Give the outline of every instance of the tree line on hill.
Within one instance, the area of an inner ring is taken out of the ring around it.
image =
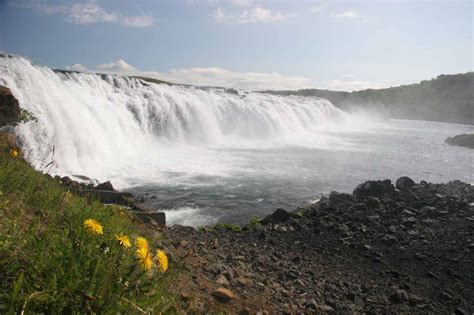
[[[263,91],[261,92],[279,95],[294,95],[326,98],[337,107],[350,112],[367,111],[378,116],[389,118],[424,120],[457,123],[474,125],[474,71],[462,74],[446,75],[440,75],[434,79],[421,81],[420,83],[382,89],[369,89],[352,92],[333,91],[318,89],[303,89],[296,91]]]

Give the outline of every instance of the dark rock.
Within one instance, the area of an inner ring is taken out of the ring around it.
[[[366,203],[368,207],[372,209],[376,209],[381,207],[381,202],[379,198],[371,196],[370,195],[367,199]]]
[[[454,314],[457,315],[469,315],[469,312],[464,308],[460,306],[459,306],[454,310]]]
[[[304,307],[308,309],[318,310],[316,309],[318,309],[318,305],[315,299],[309,299],[311,300],[307,300],[304,304]]]
[[[368,209],[367,205],[364,203],[356,203],[358,204],[354,204],[350,209],[352,211],[367,211]]]
[[[424,206],[417,210],[417,213],[423,216],[430,217],[437,217],[440,215],[439,210],[434,207],[428,206]]]
[[[109,182],[111,181],[106,181],[108,182],[105,182],[96,186],[95,189],[98,190],[111,191],[115,191],[115,190],[111,183]]]
[[[14,97],[10,89],[4,86],[0,86],[0,127],[11,125],[16,125],[20,121],[20,117],[21,111],[18,100]]]
[[[445,141],[445,143],[452,145],[468,147],[474,149],[474,134],[460,134],[462,135],[457,135],[453,137],[448,137]]]
[[[339,204],[339,203],[352,201],[353,197],[352,195],[345,193],[341,193],[334,191],[332,191],[329,196],[329,201],[333,204]]]
[[[410,178],[406,176],[404,176],[399,178],[396,181],[396,188],[400,190],[407,190],[411,188],[417,184]]]
[[[407,302],[409,299],[409,297],[406,291],[405,290],[397,289],[390,297],[390,299],[392,302],[397,304]]]
[[[239,95],[239,94],[238,90],[237,90],[233,88],[228,88],[224,90],[226,91],[225,92],[230,94]]]
[[[149,211],[145,212],[141,211],[133,211],[134,215],[140,220],[144,223],[149,223],[155,226],[158,226],[162,227],[166,225],[166,217],[164,212]]]
[[[367,181],[363,183],[358,185],[352,194],[359,200],[365,197],[371,196],[376,197],[380,197],[385,194],[393,192],[394,188],[389,179],[381,181],[380,180],[374,181]]]
[[[291,216],[286,210],[279,208],[273,214],[269,215],[262,220],[261,223],[262,224],[264,225],[281,223],[284,222],[290,218]]]

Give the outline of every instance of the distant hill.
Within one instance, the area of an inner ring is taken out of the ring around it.
[[[463,74],[447,75],[441,75],[434,79],[414,84],[375,90],[371,89],[353,92],[345,92],[315,89],[304,89],[296,91],[262,91],[266,93],[281,95],[289,95],[312,96],[326,98],[336,106],[344,110],[354,112],[360,110],[367,110],[380,116],[391,118],[425,120],[469,124],[474,125],[474,71]]]

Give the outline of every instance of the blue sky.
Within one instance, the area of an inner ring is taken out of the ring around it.
[[[55,68],[126,73],[141,73],[183,83],[230,86],[250,89],[273,88],[277,89],[315,87],[343,90],[356,90],[370,87],[375,88],[411,83],[432,78],[440,74],[473,71],[473,18],[473,1],[323,1],[189,0],[178,1],[126,0],[104,1],[99,0],[77,1],[0,0],[0,51],[26,56],[35,62]]]

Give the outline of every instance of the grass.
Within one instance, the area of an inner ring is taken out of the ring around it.
[[[175,298],[167,289],[174,277],[173,270],[162,272],[156,267],[160,265],[155,256],[156,250],[161,247],[160,238],[143,228],[139,228],[127,211],[117,206],[107,206],[98,202],[92,202],[69,193],[55,180],[36,171],[19,156],[15,158],[11,153],[4,136],[0,135],[0,314],[33,313],[156,313],[172,311]],[[147,271],[137,263],[136,245],[127,248],[119,244],[116,237],[119,233],[128,236],[133,244],[137,236],[146,237],[150,246],[144,252],[153,255],[153,266]],[[103,228],[103,234],[93,234],[83,226],[86,219],[96,220]]]

